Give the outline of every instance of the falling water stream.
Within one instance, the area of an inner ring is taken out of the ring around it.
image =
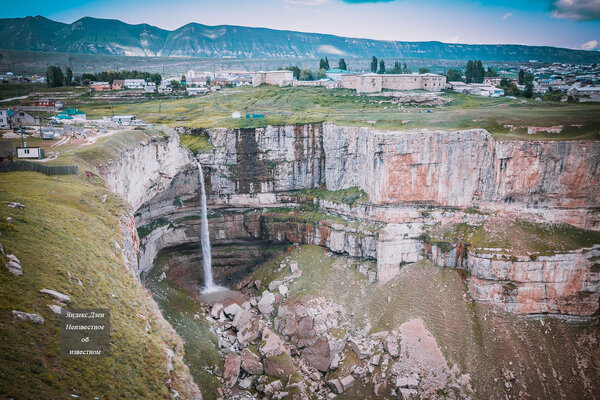
[[[214,284],[212,265],[211,249],[208,225],[207,214],[206,195],[204,179],[201,165],[198,161],[199,180],[201,191],[201,238],[202,256],[204,275],[204,283],[205,287],[203,292],[207,293],[215,291],[220,289],[220,287]]]

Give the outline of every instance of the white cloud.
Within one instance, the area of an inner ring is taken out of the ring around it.
[[[550,8],[552,11],[552,17],[556,18],[567,19],[574,21],[583,21],[600,20],[600,0],[550,0]]]
[[[507,12],[507,14],[506,12],[502,18],[502,20],[505,20],[511,17],[512,17],[513,13],[511,12]]]
[[[581,45],[581,49],[586,50],[593,50],[597,48],[598,46],[598,41],[596,40],[591,40]]]
[[[451,37],[450,37],[443,40],[443,42],[448,43],[458,43],[460,38],[460,36],[456,35]]]

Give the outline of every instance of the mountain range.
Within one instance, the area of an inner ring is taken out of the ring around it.
[[[424,42],[388,41],[342,37],[333,35],[227,25],[213,26],[191,23],[172,31],[166,30],[146,24],[131,25],[118,20],[84,17],[70,24],[54,21],[42,16],[29,17],[0,19],[0,47],[4,49],[49,52],[88,54],[104,54],[128,56],[187,57],[208,58],[248,58],[293,59],[329,57],[368,58],[374,55],[380,58],[396,59],[411,58],[455,60],[479,59],[485,61],[526,62],[533,59],[545,62],[580,63],[600,63],[600,52],[551,47],[507,44],[483,45],[445,43],[434,41]]]

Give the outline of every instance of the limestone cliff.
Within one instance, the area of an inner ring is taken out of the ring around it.
[[[496,261],[482,249],[454,249],[449,253],[429,246],[423,239],[424,233],[437,224],[450,222],[476,225],[487,219],[488,211],[543,222],[564,222],[587,229],[600,230],[598,206],[600,198],[600,141],[533,142],[496,140],[484,130],[449,132],[388,132],[362,128],[315,124],[302,126],[272,126],[250,130],[210,129],[194,132],[207,136],[213,148],[196,156],[203,166],[209,199],[211,238],[216,246],[237,241],[263,240],[319,244],[333,251],[377,260],[377,278],[384,282],[397,275],[403,264],[429,257],[439,265],[465,268],[473,272],[470,287],[474,298],[495,302],[514,312],[590,315],[598,308],[599,274],[591,270],[592,263],[584,251],[566,252],[535,261],[524,256],[506,267],[511,273],[489,274],[489,262],[497,269]],[[198,182],[196,165],[183,166],[187,157],[179,157],[178,171],[168,183],[161,181],[165,189],[139,207],[136,214],[136,226],[146,232],[140,243],[140,271],[150,268],[154,259],[161,251],[178,245],[195,243],[198,239]],[[349,201],[341,200],[352,187],[366,192],[366,198]],[[151,179],[146,181],[150,190],[137,190],[136,204],[159,187]],[[498,288],[512,285],[520,287],[517,295],[506,295]],[[556,271],[541,278],[522,271]]]

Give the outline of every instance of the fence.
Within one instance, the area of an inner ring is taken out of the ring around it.
[[[0,163],[0,172],[23,171],[33,171],[43,173],[47,175],[57,175],[78,174],[78,166],[74,165],[70,166],[63,166],[45,165],[37,163],[24,161],[15,161],[9,162]]]

